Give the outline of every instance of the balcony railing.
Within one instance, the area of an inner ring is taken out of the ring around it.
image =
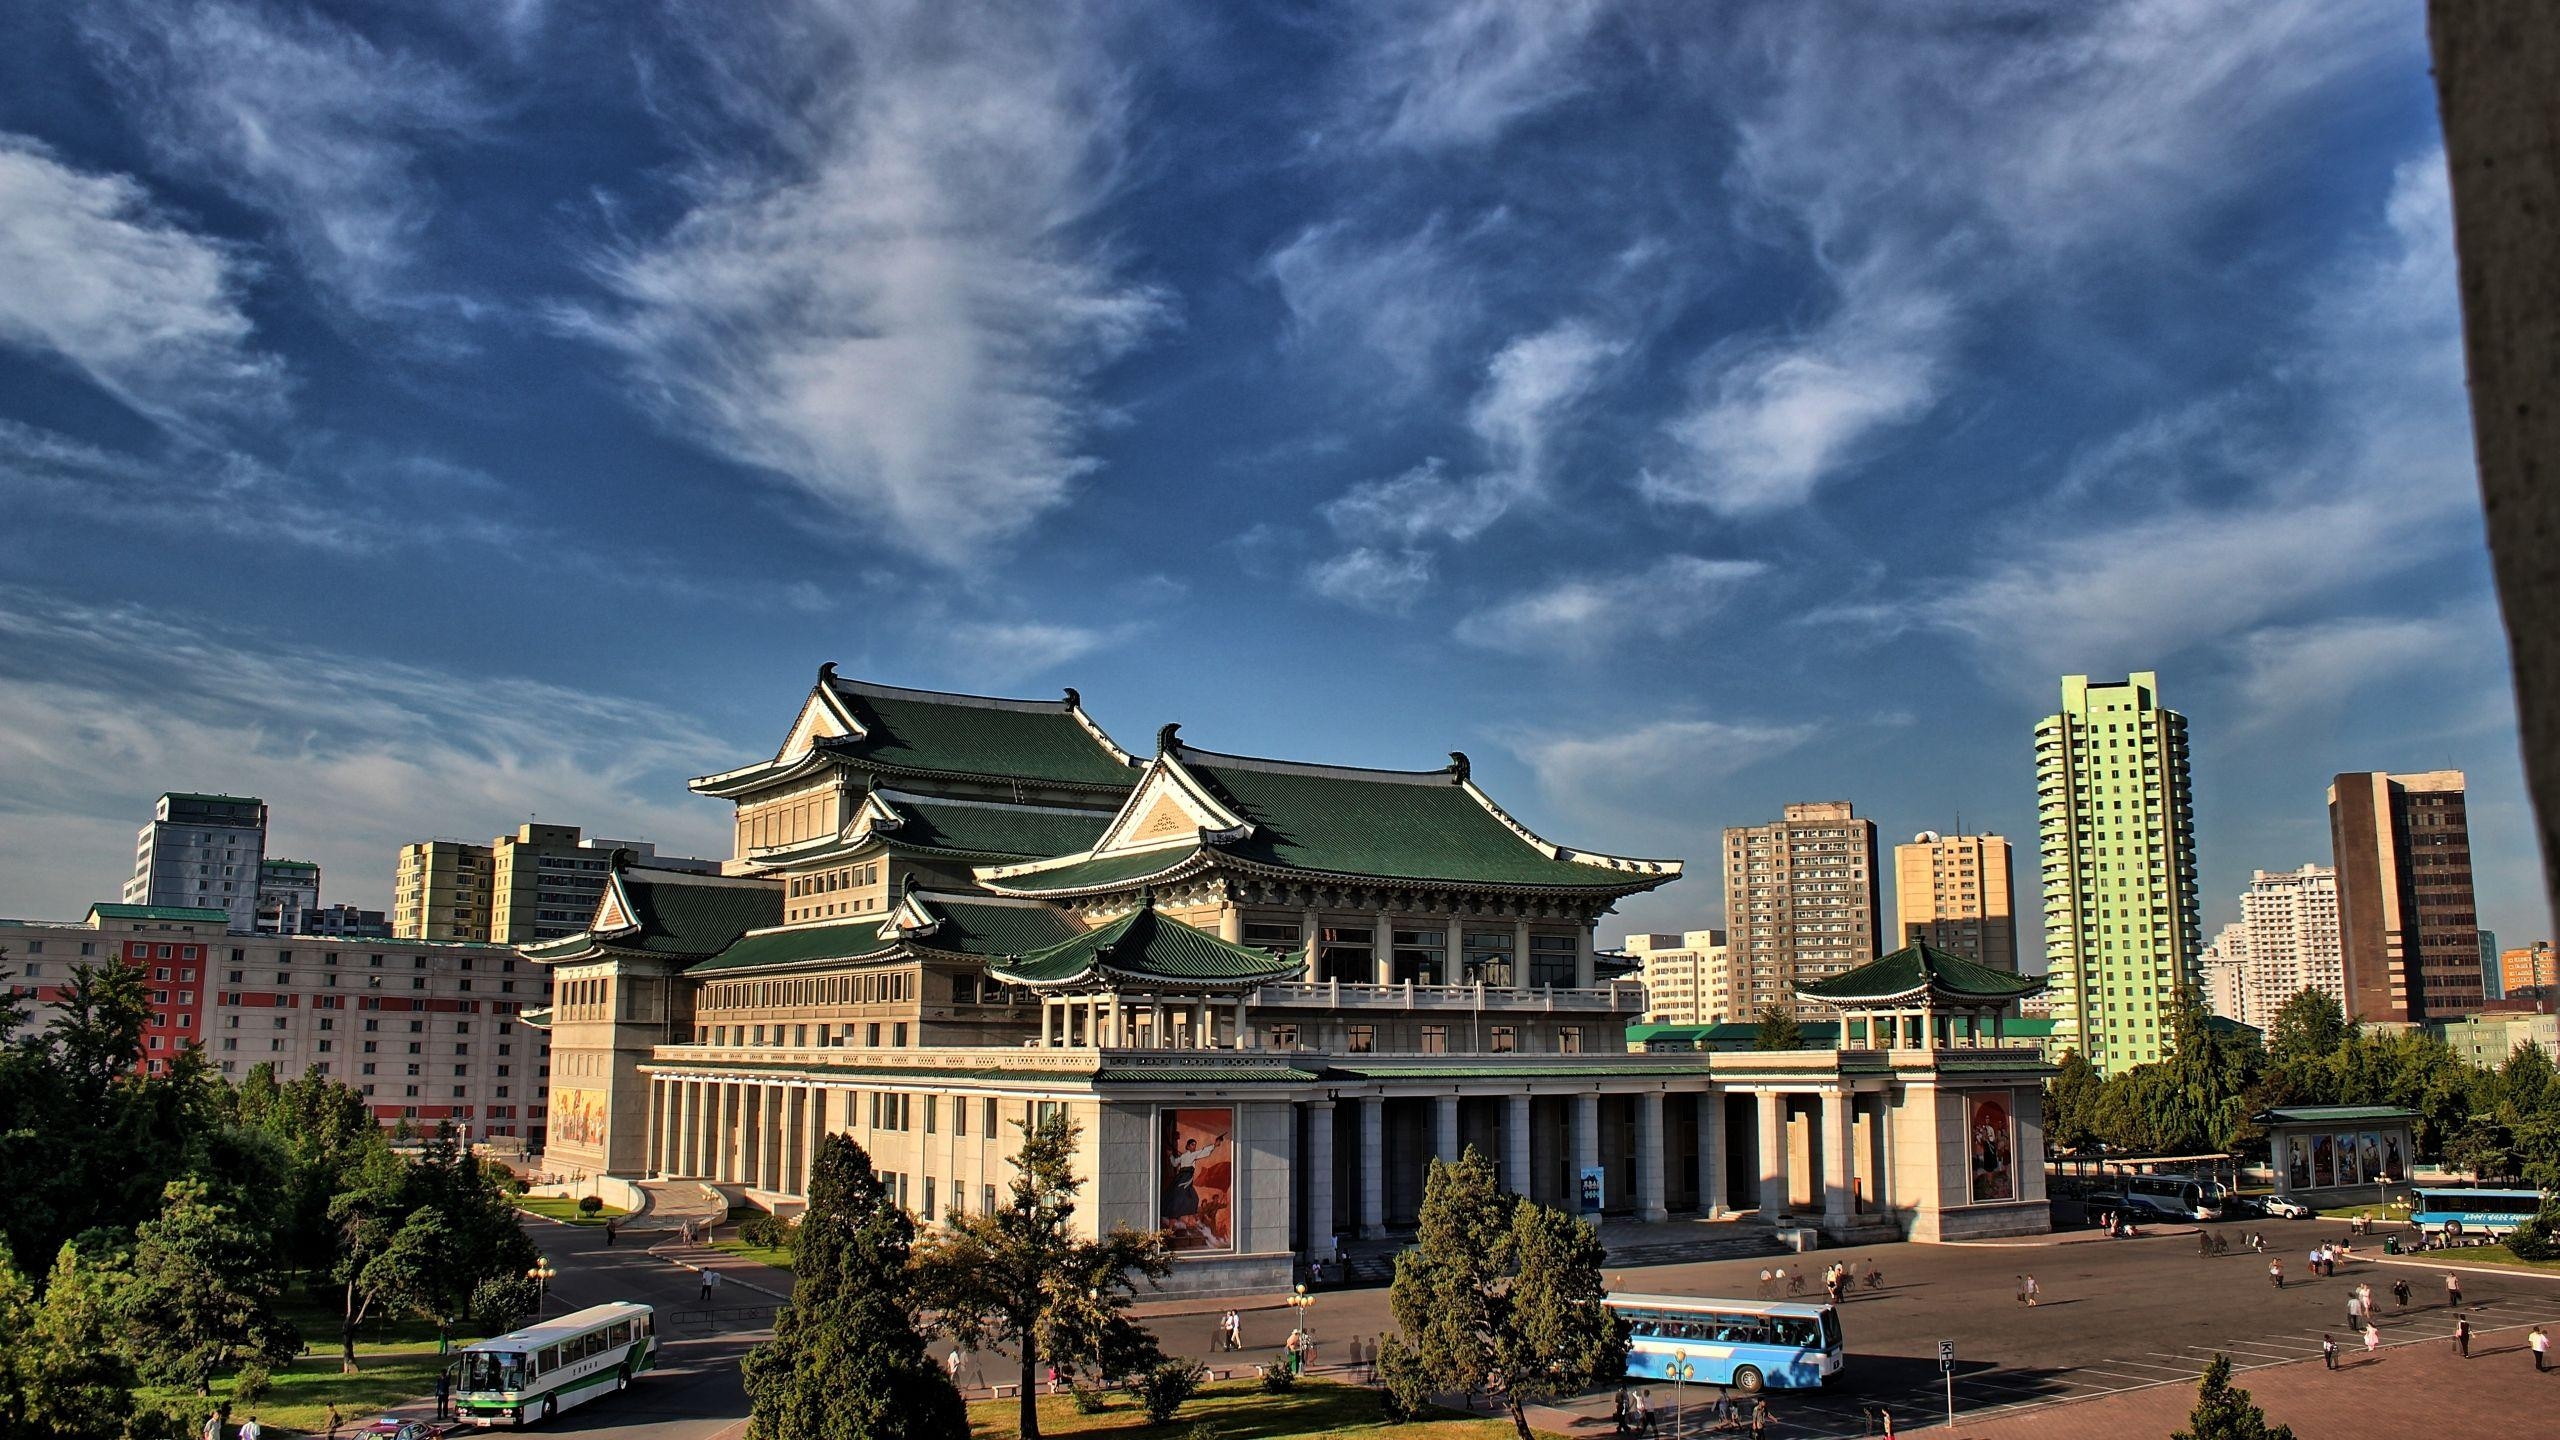
[[[1461,1011],[1558,1012],[1598,1011],[1636,1013],[1646,1006],[1642,984],[1626,980],[1588,988],[1568,987],[1501,988],[1483,985],[1440,985],[1409,982],[1382,984],[1334,981],[1267,984],[1254,993],[1252,1004],[1258,1008],[1371,1008]]]

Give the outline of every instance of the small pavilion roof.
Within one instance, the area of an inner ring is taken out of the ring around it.
[[[2014,1001],[2045,989],[2045,979],[1999,970],[1919,941],[1863,966],[1826,979],[1798,982],[1797,997],[1819,1001],[1844,1009],[1877,1008],[1923,1001],[1954,1006],[1998,1004]]]
[[[939,780],[1019,781],[1098,793],[1125,791],[1138,780],[1138,764],[1086,716],[1073,689],[1058,700],[1011,699],[909,689],[839,677],[832,663],[824,666],[792,729],[774,758],[690,782],[697,793],[731,797],[839,765],[881,776]]]
[[[769,879],[701,874],[630,864],[628,852],[615,852],[606,889],[586,930],[573,935],[519,947],[522,956],[541,963],[567,963],[618,955],[651,956],[674,960],[699,959],[722,951],[750,931],[779,923],[784,899],[781,884]]]
[[[1137,909],[1099,928],[1033,953],[990,962],[989,977],[1004,983],[1049,990],[1077,987],[1133,988],[1185,992],[1245,990],[1290,977],[1303,969],[1302,958],[1279,958],[1265,951],[1235,944],[1159,912],[1148,895]]]

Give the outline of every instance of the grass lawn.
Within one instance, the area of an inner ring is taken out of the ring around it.
[[[1378,1393],[1362,1387],[1307,1381],[1286,1395],[1265,1395],[1253,1381],[1233,1381],[1211,1385],[1183,1406],[1173,1421],[1160,1427],[1148,1424],[1143,1408],[1132,1398],[1115,1392],[1109,1409],[1098,1415],[1077,1414],[1072,1396],[1044,1396],[1038,1401],[1042,1435],[1107,1435],[1119,1440],[1180,1440],[1196,1425],[1205,1425],[1221,1440],[1274,1440],[1278,1437],[1363,1436],[1383,1440],[1507,1440],[1516,1433],[1507,1419],[1470,1418],[1443,1411],[1443,1417],[1389,1427],[1381,1417]],[[980,1440],[1008,1440],[1016,1435],[1017,1400],[978,1401],[969,1406],[972,1435]]]
[[[2444,1251],[2430,1251],[2410,1257],[2429,1262],[2441,1262],[2447,1265],[2481,1265],[2560,1274],[2560,1261],[2531,1261],[2515,1256],[2504,1244],[2491,1246],[2461,1247]]]
[[[517,1209],[572,1224],[601,1225],[607,1220],[624,1217],[629,1211],[607,1204],[591,1218],[579,1213],[577,1199],[527,1195],[514,1198],[512,1203]]]
[[[790,1249],[758,1247],[733,1238],[718,1238],[709,1242],[711,1248],[726,1254],[788,1271],[795,1267],[795,1255]]]
[[[355,1375],[339,1374],[338,1313],[315,1302],[289,1303],[285,1311],[304,1336],[311,1350],[271,1376],[270,1390],[253,1404],[232,1400],[234,1424],[254,1413],[269,1433],[324,1431],[328,1406],[334,1403],[350,1425],[378,1414],[386,1407],[432,1395],[438,1364],[434,1324],[415,1318],[362,1326],[356,1345],[360,1369]],[[175,1404],[199,1420],[208,1402],[172,1389],[144,1390],[145,1397]],[[215,1384],[212,1404],[231,1398],[233,1383],[226,1379]],[[456,1335],[451,1342],[455,1350],[479,1336]]]

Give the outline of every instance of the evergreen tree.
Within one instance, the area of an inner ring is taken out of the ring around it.
[[[1398,1256],[1390,1304],[1405,1341],[1411,1348],[1415,1367],[1438,1390],[1494,1389],[1508,1410],[1521,1440],[1532,1440],[1525,1408],[1586,1390],[1624,1374],[1628,1348],[1627,1323],[1602,1304],[1604,1251],[1590,1223],[1527,1199],[1501,1195],[1493,1164],[1471,1145],[1456,1162],[1431,1162],[1415,1245]]]
[[[2334,997],[2318,989],[2306,988],[2287,1001],[2278,1011],[2265,1039],[2272,1062],[2282,1067],[2300,1069],[2330,1058],[2355,1030]]]
[[[748,1354],[743,1364],[754,1440],[965,1440],[969,1430],[965,1406],[944,1371],[931,1360],[916,1321],[916,1292],[908,1264],[915,1230],[862,1149],[840,1135],[825,1136],[815,1156],[796,1250],[794,1303],[778,1318],[773,1339]]]
[[[115,1440],[126,1433],[135,1410],[136,1371],[116,1342],[116,1299],[124,1277],[67,1245],[61,1250],[22,1344],[28,1369],[27,1414],[35,1432],[62,1440]]]
[[[2056,1074],[2047,1081],[2045,1120],[2049,1140],[2063,1152],[2075,1152],[2094,1146],[2100,1138],[2096,1125],[2096,1111],[2104,1082],[2086,1057],[2075,1049],[2065,1053],[2059,1061]]]
[[[1036,1374],[1043,1357],[1098,1357],[1105,1368],[1133,1363],[1153,1346],[1124,1313],[1135,1294],[1135,1275],[1158,1281],[1171,1270],[1168,1240],[1161,1231],[1139,1232],[1120,1226],[1096,1241],[1074,1236],[1070,1224],[1081,1183],[1071,1172],[1075,1128],[1056,1112],[1032,1125],[1016,1124],[1023,1136],[1005,1206],[986,1215],[956,1210],[922,1244],[918,1261],[923,1297],[955,1339],[976,1350],[994,1345],[1014,1350],[1020,1365],[1018,1433],[1022,1440],[1039,1440]]]
[[[161,1213],[137,1228],[132,1277],[118,1305],[127,1343],[146,1381],[186,1385],[199,1395],[209,1394],[212,1378],[242,1360],[256,1360],[279,1366],[300,1349],[300,1338],[278,1312],[280,1293],[264,1239],[211,1197],[204,1180],[190,1178],[169,1182]]]
[[[2230,1385],[2232,1365],[2227,1355],[2216,1353],[2199,1382],[2199,1400],[2191,1413],[2189,1429],[2173,1432],[2172,1440],[2295,1440],[2288,1426],[2269,1424],[2262,1409],[2254,1403],[2248,1391]]]
[[[1804,1045],[1801,1027],[1791,1012],[1784,1007],[1773,1004],[1763,1008],[1758,1015],[1754,1049],[1761,1051],[1779,1051],[1801,1049]]]

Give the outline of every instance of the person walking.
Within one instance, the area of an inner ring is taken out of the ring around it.
[[[1647,1401],[1646,1392],[1638,1391],[1631,1400],[1629,1412],[1630,1421],[1636,1434],[1640,1436],[1652,1434],[1657,1423]]]
[[[2457,1317],[2453,1337],[2459,1356],[2467,1360],[2470,1356],[2471,1331],[2467,1317]]]
[[[1616,1390],[1613,1401],[1613,1434],[1623,1437],[1629,1433],[1634,1409],[1634,1398],[1632,1389],[1622,1383]]]
[[[2285,1286],[2285,1278],[2281,1259],[2275,1259],[2270,1261],[2268,1272],[2273,1287],[2281,1291]]]
[[[2025,1303],[2031,1308],[2037,1306],[2040,1300],[2041,1286],[2031,1273],[2024,1276],[2022,1289]]]
[[[2321,1343],[2321,1348],[2326,1369],[2335,1372],[2338,1368],[2338,1347],[2331,1334],[2323,1333]]]
[[[1758,1272],[1758,1298],[1765,1300],[1770,1298],[1773,1273],[1770,1268],[1764,1266]]]
[[[254,1413],[239,1427],[238,1440],[261,1440],[265,1432]]]
[[[228,1430],[226,1409],[218,1406],[208,1416],[201,1431],[200,1440],[226,1440]]]
[[[2443,1279],[2447,1294],[2448,1307],[2457,1308],[2462,1304],[2462,1294],[2461,1281],[2455,1273],[2445,1273]]]
[[[2369,1323],[2364,1328],[2363,1332],[2365,1348],[2370,1361],[2379,1361],[2380,1338],[2378,1328]]]
[[[2540,1323],[2536,1323],[2528,1334],[2528,1345],[2533,1355],[2534,1365],[2538,1374],[2546,1371],[2546,1356],[2550,1338]]]
[[[2405,1312],[2410,1300],[2411,1288],[2405,1276],[2394,1279],[2392,1289],[2397,1309]]]
[[[2360,1283],[2354,1288],[2361,1312],[2370,1320],[2374,1311],[2372,1286],[2368,1283]]]
[[[946,1357],[946,1369],[948,1378],[955,1390],[960,1387],[963,1364],[963,1352],[956,1344]]]
[[[1755,1397],[1750,1422],[1750,1433],[1754,1440],[1765,1440],[1771,1420],[1769,1406],[1765,1397]]]
[[[440,1421],[450,1419],[451,1374],[449,1370],[438,1372],[434,1390],[436,1407],[435,1418]]]

